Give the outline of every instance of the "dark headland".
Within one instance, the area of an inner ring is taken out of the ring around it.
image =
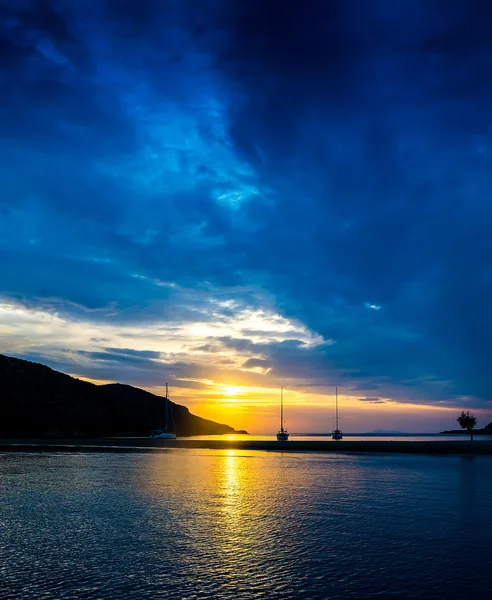
[[[103,436],[149,436],[151,430],[165,427],[165,404],[163,398],[132,386],[119,384],[97,385],[77,379],[40,364],[5,356],[0,354],[0,438],[97,438]],[[179,436],[214,435],[241,433],[229,426],[193,415],[186,407],[170,402],[175,431]]]

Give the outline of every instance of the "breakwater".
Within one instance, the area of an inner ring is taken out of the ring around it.
[[[149,438],[99,438],[95,439],[0,439],[0,452],[156,452],[172,449],[198,449],[291,452],[371,453],[429,454],[434,455],[492,455],[492,441],[400,441],[396,440],[386,441],[355,441],[345,440],[337,442],[331,440],[301,441],[294,440],[286,442],[273,441],[214,439],[209,440],[199,439],[154,440]]]

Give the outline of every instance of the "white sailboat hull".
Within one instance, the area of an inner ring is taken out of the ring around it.
[[[279,431],[277,434],[277,440],[280,441],[288,441],[289,437],[289,433],[288,432],[284,430],[285,431]]]

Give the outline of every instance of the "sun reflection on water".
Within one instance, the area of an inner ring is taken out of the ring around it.
[[[241,513],[244,501],[244,495],[249,493],[245,489],[243,478],[243,474],[237,454],[236,450],[227,450],[222,458],[219,473],[218,489],[220,498],[222,502],[221,511],[225,527],[228,531],[229,535],[228,545],[233,545],[240,536],[242,524]]]

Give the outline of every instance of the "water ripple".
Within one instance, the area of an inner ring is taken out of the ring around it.
[[[308,598],[383,598],[400,599],[433,598],[488,598],[491,561],[487,552],[492,538],[492,458],[470,457],[299,455],[228,451],[177,451],[156,455],[10,454],[0,456],[0,564],[1,598],[6,600],[151,599]]]

